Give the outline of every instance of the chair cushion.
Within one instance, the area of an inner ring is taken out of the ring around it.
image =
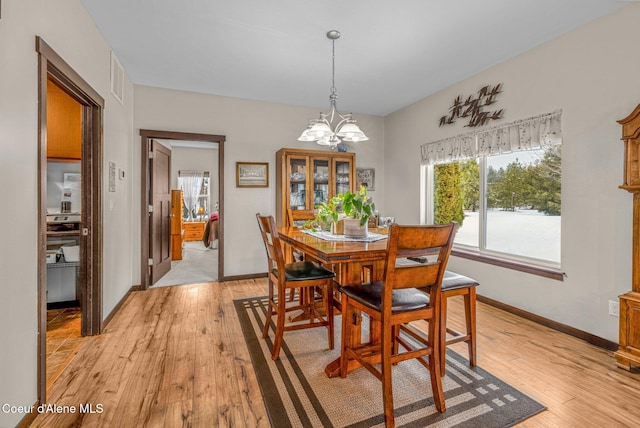
[[[296,262],[285,265],[286,281],[301,281],[321,279],[331,278],[335,277],[335,273],[327,269],[326,269],[315,263],[310,261],[299,261],[301,262]],[[273,269],[276,276],[278,275],[277,269]]]
[[[445,271],[441,290],[446,291],[477,286],[480,284],[473,279],[450,271]]]
[[[479,285],[479,283],[473,279],[459,274],[451,271],[445,271],[442,284],[441,291],[449,291],[459,289],[466,288]],[[427,263],[428,261],[426,257],[408,257],[409,260],[420,263]]]
[[[340,291],[351,298],[372,309],[380,311],[382,302],[382,280],[368,284],[345,286],[341,287]],[[400,289],[393,290],[392,297],[392,313],[396,313],[422,309],[428,307],[430,302],[429,296],[420,290],[412,288]]]

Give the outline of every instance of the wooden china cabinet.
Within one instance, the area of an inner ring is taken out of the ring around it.
[[[633,193],[633,227],[632,264],[632,290],[620,296],[619,348],[615,355],[617,366],[629,370],[633,367],[640,367],[640,105],[638,105],[632,113],[627,117],[618,121],[622,126],[622,139],[624,143],[624,183],[619,187]]]
[[[276,221],[278,226],[288,226],[287,209],[297,210],[312,209],[333,197],[346,191],[355,191],[355,153],[286,148],[278,150],[276,157]]]

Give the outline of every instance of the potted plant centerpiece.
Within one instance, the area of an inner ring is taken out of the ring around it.
[[[339,196],[342,200],[342,209],[346,217],[344,219],[344,235],[347,237],[353,237],[358,238],[367,236],[367,227],[369,217],[375,213],[375,205],[372,199],[369,195],[366,187],[361,186],[358,193],[353,193],[348,191]]]
[[[366,237],[368,221],[369,217],[375,213],[375,205],[372,199],[368,195],[367,187],[361,186],[359,193],[354,193],[347,191],[332,198],[328,201],[316,207],[318,211],[314,220],[307,221],[305,227],[311,228],[318,227],[323,230],[330,230],[335,234],[343,234],[347,237],[357,238]]]

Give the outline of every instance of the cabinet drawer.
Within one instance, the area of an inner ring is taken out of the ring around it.
[[[203,236],[205,227],[205,222],[185,222],[183,226],[184,226],[184,241],[194,241],[201,240]]]
[[[185,241],[194,241],[201,240],[202,238],[203,233],[201,232],[194,231],[188,232],[185,231],[184,238]]]
[[[190,231],[198,231],[203,232],[205,227],[205,223],[203,222],[185,222],[183,225],[185,232]]]

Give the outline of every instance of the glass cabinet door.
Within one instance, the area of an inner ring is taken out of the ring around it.
[[[328,202],[329,198],[329,158],[312,158],[313,168],[313,175],[312,179],[313,187],[313,207],[315,208],[324,203]]]
[[[307,209],[307,171],[308,157],[303,157],[289,156],[287,159],[287,166],[290,190],[290,196],[289,207],[293,210],[302,210]]]
[[[351,176],[352,167],[350,159],[334,159],[335,181],[334,195],[337,195],[352,190],[354,177]]]

